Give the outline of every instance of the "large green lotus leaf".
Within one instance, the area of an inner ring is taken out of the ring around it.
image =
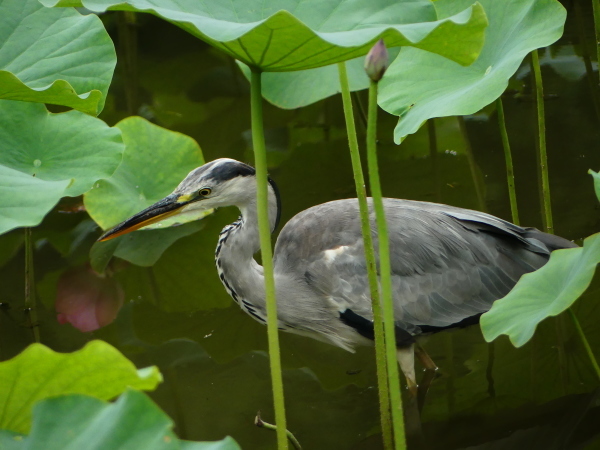
[[[217,442],[198,442],[180,441],[172,430],[173,422],[166,414],[143,393],[133,390],[128,390],[113,403],[108,403],[98,399],[82,395],[68,395],[42,401],[34,408],[32,429],[28,437],[5,431],[0,431],[0,447],[6,449],[81,450],[115,450],[138,449],[167,450],[241,450],[236,442],[229,437]]]
[[[142,210],[171,193],[190,171],[204,163],[201,150],[195,140],[183,134],[167,130],[151,123],[140,117],[128,117],[115,126],[121,130],[123,139],[126,145],[122,163],[110,178],[98,182],[93,189],[87,192],[84,197],[84,203],[89,214],[102,228],[106,229],[117,224],[136,213]],[[181,215],[166,220],[140,231],[105,242],[95,244],[92,253],[92,264],[97,268],[103,268],[113,254],[141,266],[152,266],[167,248],[177,240],[200,229],[202,224],[191,223],[184,226],[170,227],[172,225],[197,220],[211,213],[208,211],[187,216]]]
[[[482,315],[480,323],[485,339],[490,342],[502,334],[508,335],[514,346],[520,347],[530,340],[538,324],[548,317],[557,315],[569,308],[584,292],[591,282],[597,265],[600,261],[600,233],[591,236],[584,241],[583,247],[558,250],[553,252],[547,264],[537,271],[524,275],[508,295],[494,303],[490,311]]]
[[[123,149],[119,130],[109,127],[102,121],[77,111],[58,114],[49,113],[43,104],[4,100],[0,101],[0,233],[17,227],[37,225],[62,196],[80,196],[99,179],[110,176],[121,161]]]
[[[73,9],[50,9],[43,6],[36,0],[1,0],[0,5],[0,43],[0,99],[4,99],[63,105],[94,115],[101,112],[117,60],[113,44],[100,19],[94,15],[83,16]]]
[[[195,140],[188,136],[159,127],[140,117],[135,116],[124,119],[114,126],[121,130],[123,140],[126,146],[122,162],[110,178],[99,181],[84,197],[84,202],[89,215],[104,229],[113,226],[170,194],[190,171],[204,164],[202,152]]]
[[[525,56],[534,49],[549,45],[561,37],[566,15],[565,10],[557,0],[508,0],[502,1],[482,0],[489,22],[484,46],[478,59],[470,67],[464,67],[438,55],[413,48],[404,48],[391,65],[380,83],[379,104],[385,110],[400,117],[395,133],[396,143],[408,134],[414,133],[427,118],[471,114],[476,112],[499,97],[505,89],[511,76],[515,73]],[[440,0],[435,3],[442,16],[466,4],[465,0]]]
[[[0,165],[0,234],[15,228],[27,226],[31,227],[39,224],[47,213],[53,208],[63,195],[71,180],[53,181],[46,181],[16,170]]]
[[[34,403],[45,398],[66,394],[84,394],[107,400],[121,394],[128,387],[152,391],[163,379],[155,366],[137,370],[134,365],[116,349],[104,341],[95,340],[90,342],[83,348],[75,352],[66,354],[56,352],[41,344],[32,344],[20,354],[10,360],[0,363],[0,428],[23,433],[28,432],[31,424],[31,413]]]
[[[195,0],[81,0],[81,5],[98,12],[110,9],[149,12],[170,21],[248,65],[259,67],[264,71],[292,71],[319,67],[354,58],[367,53],[377,39],[384,38],[389,47],[409,45],[440,54],[462,64],[470,64],[475,60],[481,48],[487,23],[483,8],[477,3],[451,17],[436,22],[436,13],[432,3],[424,0],[380,0],[376,1],[354,0],[234,0],[227,2],[202,2]],[[46,6],[67,5],[66,0],[40,0]]]

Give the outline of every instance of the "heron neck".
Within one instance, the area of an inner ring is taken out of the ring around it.
[[[235,222],[225,227],[221,233],[215,256],[220,279],[231,296],[244,310],[259,320],[263,320],[266,316],[265,307],[265,297],[263,268],[254,260],[254,255],[260,248],[257,207],[256,202],[252,201],[238,206],[242,216]],[[274,228],[278,214],[278,203],[275,195],[269,188],[269,215],[271,232]]]

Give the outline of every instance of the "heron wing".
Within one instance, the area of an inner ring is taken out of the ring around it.
[[[419,332],[419,327],[446,327],[491,309],[493,301],[507,294],[523,274],[540,268],[548,259],[551,249],[546,241],[554,242],[556,248],[573,245],[568,241],[535,230],[523,228],[484,213],[436,204],[393,199],[385,199],[386,218],[388,223],[395,316],[398,326],[412,332]],[[364,256],[364,249],[356,198],[325,203],[309,209],[295,216],[282,230],[275,249],[275,267],[277,271],[291,273],[305,280],[308,285],[341,312],[350,309],[361,317],[372,318],[369,287]],[[371,210],[371,227],[375,229],[374,215]],[[372,232],[376,250],[378,245],[376,233]]]

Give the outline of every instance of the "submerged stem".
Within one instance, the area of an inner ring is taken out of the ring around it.
[[[29,325],[32,329],[33,337],[35,342],[40,342],[39,328],[35,299],[34,286],[35,282],[33,260],[33,245],[31,228],[27,227],[25,229],[25,297],[24,301],[26,314],[28,315],[29,321]]]
[[[593,11],[595,31],[597,56],[597,60],[600,64],[600,0],[592,0]]]
[[[398,367],[396,359],[395,323],[393,305],[391,271],[388,233],[379,174],[378,170],[376,129],[377,121],[377,99],[378,83],[371,80],[369,90],[367,140],[367,156],[371,191],[376,218],[379,247],[379,257],[380,277],[387,362],[388,377],[389,385],[395,448],[400,449],[406,449],[404,424]]]
[[[595,357],[591,347],[585,335],[580,323],[570,307],[568,310],[570,316],[574,323],[576,329],[590,360],[596,374],[600,381],[600,367]]]
[[[258,410],[255,420],[255,424],[257,427],[264,428],[275,431],[277,431],[277,426],[266,422],[262,420],[260,413]],[[293,433],[286,429],[286,434],[289,440],[293,446],[296,450],[303,450],[299,442],[293,434]]]
[[[545,231],[549,233],[553,233],[553,223],[551,207],[550,188],[549,184],[548,167],[546,147],[546,139],[545,116],[542,78],[537,49],[531,52],[531,63],[534,76],[533,78],[536,97],[537,117],[538,131],[539,157],[541,171],[542,185],[542,195],[545,227]]]
[[[361,163],[347,72],[345,62],[340,62],[338,66],[338,70],[351,159],[355,184],[359,205],[361,224],[370,290],[374,320],[375,348],[381,422],[384,448],[389,449],[393,448],[393,438],[390,411],[390,404],[387,374],[387,365],[385,352],[384,329],[378,285],[376,262],[374,248],[370,226],[365,183]]]
[[[584,23],[584,14],[582,10],[582,1],[575,1],[574,6],[576,26],[578,34],[579,47],[582,55],[586,70],[587,80],[590,86],[590,92],[597,118],[600,120],[600,95],[598,87],[598,81],[594,73],[589,48],[587,44],[586,27]],[[600,0],[593,0],[592,3],[596,3]],[[596,42],[595,46],[598,50],[598,45]]]
[[[267,164],[263,125],[261,83],[261,71],[252,67],[251,80],[251,116],[252,138],[255,157],[255,162],[257,185],[257,200],[258,222],[262,261],[264,272],[267,318],[267,326],[270,364],[277,434],[278,449],[282,450],[288,447],[283,385],[279,343],[277,310],[273,269],[271,241],[271,234],[268,215],[268,195]]]
[[[427,120],[427,124],[429,143],[429,154],[431,162],[433,176],[432,179],[436,202],[441,203],[442,200],[440,178],[440,168],[438,155],[437,136],[436,127],[434,118]]]
[[[457,116],[457,119],[462,136],[464,141],[466,154],[470,171],[474,185],[478,203],[479,210],[485,212],[487,211],[485,200],[485,185],[478,172],[478,168],[473,153],[472,148],[463,116]]]
[[[496,102],[499,126],[501,135],[506,165],[506,170],[509,195],[512,217],[513,224],[519,225],[520,223],[519,219],[516,195],[514,172],[511,151],[507,132],[502,99],[500,96]]]

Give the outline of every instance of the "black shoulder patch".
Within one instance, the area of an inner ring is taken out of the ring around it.
[[[454,328],[463,328],[479,323],[481,314],[482,313],[467,317],[456,323],[446,326],[436,327],[438,326],[424,325],[418,325],[422,333],[433,333]]]
[[[345,324],[353,328],[361,335],[369,339],[374,340],[374,327],[373,322],[357,314],[350,309],[346,309],[345,311],[340,313],[340,320]],[[407,347],[415,343],[415,339],[409,332],[398,326],[395,326],[395,334],[396,346],[399,348]]]
[[[236,161],[228,161],[217,165],[210,173],[210,178],[211,178],[218,182],[221,182],[229,180],[239,176],[255,176],[255,169],[249,165]]]

